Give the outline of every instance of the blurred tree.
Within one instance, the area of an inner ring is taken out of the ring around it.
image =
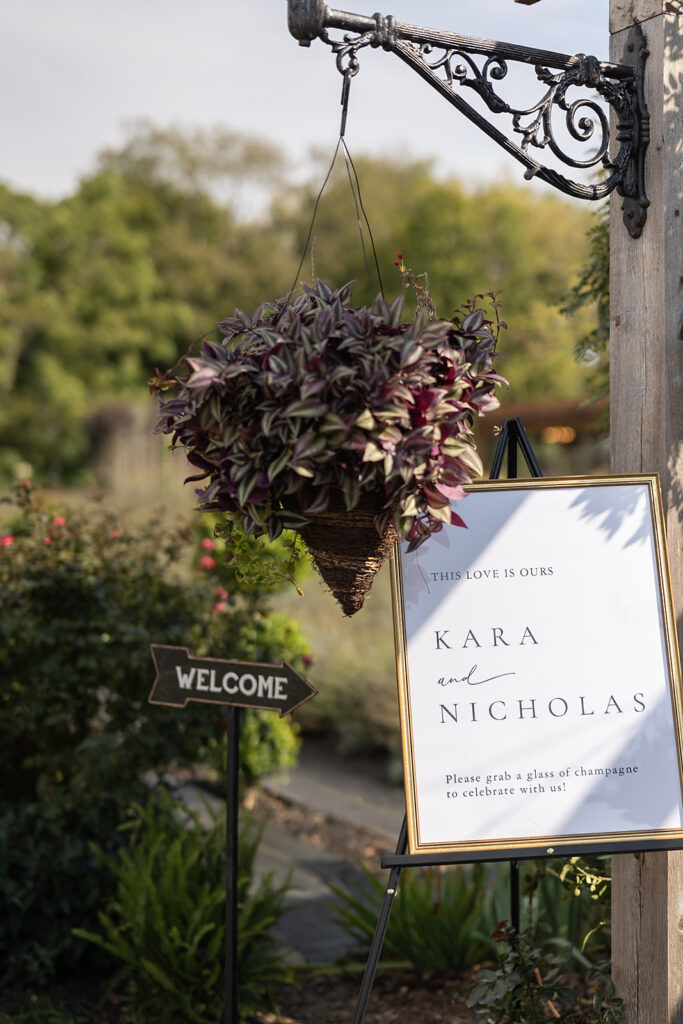
[[[605,203],[592,214],[588,235],[588,250],[579,274],[565,300],[561,310],[571,317],[579,311],[596,309],[597,316],[592,322],[592,328],[579,336],[575,346],[576,358],[590,369],[590,392],[595,399],[609,395],[610,289],[610,265],[609,204]]]
[[[293,187],[283,178],[281,154],[267,143],[223,130],[186,133],[141,124],[122,148],[101,153],[96,171],[83,179],[74,194],[57,203],[40,201],[0,185],[0,398],[0,479],[28,462],[42,482],[74,481],[88,460],[85,419],[98,405],[143,398],[145,381],[156,367],[168,368],[218,319],[239,306],[252,311],[261,301],[285,295],[293,280],[309,226],[317,184]],[[572,349],[593,328],[592,311],[581,306],[568,320],[558,308],[586,255],[587,212],[559,199],[511,185],[486,186],[470,193],[454,180],[438,181],[428,162],[362,158],[356,162],[387,294],[395,294],[401,284],[391,265],[398,249],[417,274],[426,270],[439,314],[449,315],[455,304],[478,292],[496,291],[511,329],[502,338],[501,370],[511,379],[513,399],[578,395],[586,372],[572,360]],[[326,190],[316,222],[311,256],[299,276],[308,281],[313,274],[335,282],[358,279],[357,301],[370,297],[358,236],[357,217],[345,169],[340,165]],[[258,217],[244,218],[243,193],[257,181],[273,200]]]
[[[509,184],[489,185],[468,193],[457,180],[437,181],[428,163],[361,158],[356,162],[365,207],[369,214],[386,293],[395,294],[400,282],[390,271],[397,250],[415,273],[428,272],[431,294],[439,314],[449,317],[458,303],[477,293],[495,292],[510,328],[501,338],[501,371],[511,380],[511,398],[524,399],[579,396],[582,392],[587,374],[572,356],[577,339],[592,330],[595,317],[591,307],[578,307],[566,318],[560,308],[586,257],[590,212],[549,194]],[[359,280],[353,299],[367,302],[370,291],[359,240],[358,223],[345,169],[339,169],[325,194],[315,222],[312,259],[304,268],[304,278],[310,281],[311,271],[328,281]],[[315,193],[308,185],[297,194],[275,203],[275,218],[295,231],[299,248],[303,247]]]
[[[86,415],[97,404],[145,396],[144,383],[156,366],[171,366],[193,341],[235,304],[257,305],[265,293],[284,291],[289,274],[281,271],[269,224],[243,224],[232,203],[216,200],[207,189],[211,181],[240,183],[254,165],[262,173],[279,171],[278,155],[271,147],[227,133],[199,138],[152,131],[134,136],[120,152],[103,154],[98,171],[83,180],[74,195],[58,203],[41,202],[0,187],[0,284],[3,310],[0,325],[3,403],[0,412],[0,472],[20,460],[30,463],[39,478],[52,482],[74,479],[88,454],[83,426]],[[195,143],[204,163],[191,159]]]
[[[119,149],[105,149],[99,154],[98,162],[101,169],[117,170],[126,177],[146,183],[152,181],[163,182],[186,194],[213,193],[226,186],[229,201],[233,201],[236,185],[245,180],[273,184],[282,181],[283,156],[277,147],[263,140],[220,127],[211,130],[199,127],[194,129],[162,128],[144,118],[131,123],[128,141]]]

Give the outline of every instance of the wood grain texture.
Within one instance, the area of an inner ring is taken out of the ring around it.
[[[651,117],[651,140],[647,160],[648,219],[640,240],[631,239],[623,226],[618,198],[611,203],[611,402],[612,464],[613,472],[659,472],[665,504],[674,601],[678,616],[679,643],[683,638],[683,307],[683,55],[681,45],[683,24],[681,0],[611,0],[611,24],[620,26],[626,20],[651,18],[644,27],[650,53],[647,70],[646,97]],[[627,1004],[625,1024],[683,1024],[683,852],[613,857],[613,966],[615,981]],[[621,30],[612,36],[611,60],[620,61],[627,33]]]
[[[629,27],[635,22],[641,22],[665,13],[673,5],[671,0],[610,0],[610,32],[615,33]],[[674,4],[680,5],[678,0],[674,0]]]

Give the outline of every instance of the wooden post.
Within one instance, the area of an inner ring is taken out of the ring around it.
[[[683,0],[610,0],[611,60],[621,61],[629,29],[635,21],[641,22],[649,52],[646,79],[646,98],[651,118],[651,139],[646,163],[647,193],[651,203],[641,239],[633,240],[624,228],[618,196],[612,198],[611,229],[611,400],[612,467],[614,472],[658,471],[665,501],[675,607],[678,615],[679,641],[683,641],[683,110]],[[613,860],[613,972],[617,990],[626,1002],[625,1024],[683,1024],[683,852],[616,856]]]

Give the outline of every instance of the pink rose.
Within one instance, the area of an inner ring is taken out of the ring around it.
[[[8,547],[14,545],[14,537],[8,534],[0,538],[0,547]]]
[[[213,570],[216,566],[216,562],[212,557],[208,555],[203,555],[199,560],[199,564],[201,568],[207,570]]]
[[[66,517],[59,515],[55,515],[52,519],[52,525],[56,527],[62,527],[66,525]]]
[[[207,551],[215,550],[215,545],[214,541],[208,538],[204,538],[201,543],[202,548]]]

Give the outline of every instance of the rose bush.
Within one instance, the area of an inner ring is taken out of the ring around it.
[[[204,759],[220,764],[224,757],[225,733],[222,709],[191,704],[181,711],[147,704],[154,676],[149,642],[190,647],[195,653],[265,662],[287,660],[301,669],[308,645],[291,619],[267,612],[263,594],[240,601],[238,584],[218,602],[216,574],[198,566],[178,572],[178,551],[194,547],[188,531],[183,537],[153,521],[140,530],[125,526],[104,508],[55,515],[26,484],[18,486],[0,550],[0,587],[4,609],[0,621],[0,839],[0,957],[3,978],[45,979],[61,965],[75,967],[85,947],[70,934],[72,926],[92,927],[95,912],[111,889],[111,879],[90,852],[90,840],[112,853],[123,840],[117,829],[133,801],[146,800],[150,771],[158,776],[170,768],[189,767]],[[270,714],[247,712],[240,752],[245,785],[276,766],[292,762],[297,742],[287,721]]]

